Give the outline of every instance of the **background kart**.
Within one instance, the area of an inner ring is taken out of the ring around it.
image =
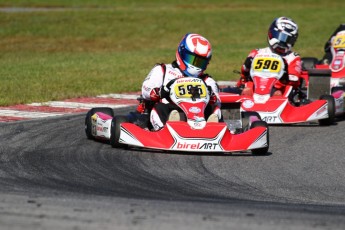
[[[209,101],[210,97],[209,92],[204,82],[197,78],[188,77],[176,80],[170,91],[170,98],[180,109],[180,115],[181,119],[177,121],[168,121],[163,128],[158,131],[149,130],[138,125],[134,122],[129,122],[128,116],[120,115],[114,115],[112,108],[93,108],[87,113],[85,121],[85,128],[86,134],[89,139],[109,141],[113,147],[134,147],[172,151],[195,152],[239,152],[251,150],[252,153],[259,155],[267,153],[269,146],[269,139],[268,126],[266,122],[260,120],[260,116],[256,113],[240,112],[238,103],[233,103],[223,110],[228,115],[223,118],[225,122],[207,122],[204,117],[204,110]],[[239,120],[230,120],[230,118],[234,118],[234,113]]]
[[[335,116],[345,116],[345,105],[344,101],[345,93],[345,24],[341,24],[333,33],[327,41],[325,45],[325,54],[323,58],[319,60],[315,57],[306,57],[302,58],[303,73],[302,76],[305,80],[305,89],[312,87],[314,92],[310,95],[314,95],[318,93],[328,94],[332,95],[335,99]]]
[[[252,81],[247,83],[245,87],[251,91],[249,94],[229,93],[231,90],[224,89],[220,96],[222,104],[222,107],[228,103],[237,102],[241,102],[241,111],[254,111],[259,113],[263,121],[265,121],[269,124],[292,124],[318,121],[320,125],[330,125],[334,122],[335,104],[333,96],[329,95],[321,95],[316,98],[308,97],[310,94],[305,95],[303,92],[295,92],[291,86],[286,86],[285,90],[282,95],[273,95],[274,91],[273,86],[283,76],[285,64],[280,56],[275,54],[261,54],[263,55],[258,55],[254,58],[250,73]],[[306,97],[302,101],[301,97]],[[310,86],[308,90],[313,89]]]

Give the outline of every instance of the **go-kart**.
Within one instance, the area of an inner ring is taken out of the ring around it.
[[[151,129],[138,124],[126,115],[114,115],[114,111],[110,108],[93,108],[87,112],[85,120],[85,130],[87,138],[95,140],[104,140],[110,143],[114,147],[154,149],[166,151],[197,152],[205,152],[209,153],[224,152],[244,152],[251,150],[252,154],[261,155],[267,153],[269,146],[269,137],[268,126],[266,122],[260,120],[260,116],[256,113],[246,112],[240,112],[239,107],[239,103],[229,103],[224,110],[226,116],[221,118],[219,122],[208,122],[205,118],[204,114],[205,108],[210,100],[210,92],[204,81],[198,78],[188,77],[177,79],[171,86],[169,94],[170,103],[173,103],[178,106],[180,115],[180,120],[176,121],[167,121],[164,127],[157,131]],[[234,111],[237,111],[236,118],[241,118],[233,121],[229,118],[234,118]]]
[[[253,60],[250,72],[251,80],[246,85],[245,89],[249,90],[250,93],[245,94],[232,92],[231,87],[223,89],[223,91],[220,95],[222,104],[233,102],[241,102],[241,111],[254,111],[259,113],[263,121],[265,121],[269,124],[287,124],[308,123],[317,122],[321,125],[332,125],[334,118],[335,104],[333,96],[320,94],[317,98],[312,100],[309,93],[306,94],[300,90],[294,90],[292,86],[286,86],[285,91],[278,95],[274,94],[274,86],[276,82],[283,77],[285,64],[280,55],[272,54],[258,54]]]
[[[344,100],[345,94],[345,24],[341,24],[334,32],[327,41],[325,45],[325,54],[322,59],[318,59],[314,57],[302,57],[302,65],[303,69],[302,76],[305,80],[305,88],[308,88],[312,84],[320,88],[326,93],[332,95],[335,99],[335,116],[345,116],[345,104]]]

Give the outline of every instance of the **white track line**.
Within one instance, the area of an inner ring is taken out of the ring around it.
[[[141,94],[136,95],[124,94],[108,94],[104,95],[100,95],[96,97],[101,98],[107,98],[122,99],[131,99],[136,100],[140,95]]]
[[[60,113],[50,113],[38,112],[34,112],[15,110],[8,110],[4,109],[6,110],[0,110],[0,116],[18,117],[27,118],[39,118],[55,116],[60,116],[64,114]]]
[[[100,107],[121,108],[130,106],[134,106],[134,104],[114,104],[108,103],[110,104],[104,103],[106,104],[92,103],[72,102],[60,101],[49,101],[47,102],[26,104],[32,106],[44,106],[64,108],[75,109],[90,109],[96,107]],[[0,109],[0,116],[10,117],[27,118],[42,118],[46,117],[61,116],[67,113],[47,112],[41,112],[27,111],[12,109]],[[107,94],[96,96],[99,98],[109,98],[131,100],[136,100],[140,96],[140,92],[137,95],[133,94]],[[222,86],[234,85],[236,82],[224,81],[218,81],[217,83]]]
[[[125,107],[131,105],[125,104],[116,104],[118,105],[112,104],[108,104],[90,103],[70,102],[56,101],[49,101],[51,102],[37,103],[32,103],[27,105],[32,106],[45,106],[56,107],[67,108],[86,109],[90,109],[96,107],[101,107],[120,108]]]

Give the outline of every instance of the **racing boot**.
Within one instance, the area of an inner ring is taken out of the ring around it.
[[[300,100],[300,105],[304,105],[309,104],[312,102],[310,99],[304,98]]]
[[[212,114],[208,117],[207,122],[217,122],[215,123],[219,122],[219,120],[218,115],[213,113],[214,114]]]
[[[172,110],[169,115],[168,121],[179,121],[181,120],[179,112],[176,110]]]
[[[296,106],[307,105],[305,104],[310,104],[312,101],[308,99],[306,94],[301,90],[298,90],[296,95],[294,96],[293,101]]]
[[[164,125],[161,120],[156,110],[154,108],[151,112],[150,116],[150,120],[153,130],[154,131],[158,131],[164,127]]]

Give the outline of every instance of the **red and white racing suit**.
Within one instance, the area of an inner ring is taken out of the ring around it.
[[[162,100],[160,96],[160,89],[168,84],[171,80],[184,77],[183,73],[181,71],[177,66],[178,65],[174,62],[171,64],[156,64],[145,79],[142,85],[142,97],[146,100],[168,104],[169,102],[164,99]],[[201,78],[205,81],[206,85],[211,87],[214,96],[210,102],[216,105],[213,113],[217,114],[218,117],[221,118],[220,102],[219,95],[219,89],[217,84],[213,78],[207,75],[203,75]],[[164,122],[160,117],[155,107],[151,110],[150,117],[150,121],[154,129],[155,130],[159,130],[164,126]]]
[[[281,56],[285,62],[286,68],[286,72],[280,80],[274,86],[276,90],[280,90],[283,94],[286,85],[291,85],[295,88],[298,88],[300,86],[302,78],[301,77],[302,67],[300,55],[291,51],[285,55],[281,55]],[[241,78],[237,83],[237,87],[240,87],[246,83],[246,82],[251,81],[249,74],[252,62],[252,61],[257,54],[268,54],[273,53],[269,46],[265,48],[257,49],[252,50],[246,59],[244,63],[241,68]]]

